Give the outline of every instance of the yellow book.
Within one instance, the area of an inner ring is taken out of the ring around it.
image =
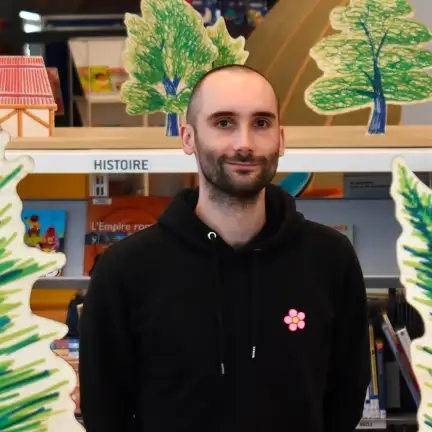
[[[369,329],[370,349],[371,363],[372,385],[372,389],[375,396],[378,397],[379,394],[378,383],[377,365],[376,354],[375,343],[374,330],[372,325],[369,325]]]

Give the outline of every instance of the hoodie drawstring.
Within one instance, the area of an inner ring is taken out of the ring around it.
[[[225,375],[225,344],[224,329],[223,312],[223,308],[222,287],[220,286],[219,269],[219,259],[217,254],[215,241],[218,235],[214,232],[209,232],[208,237],[214,246],[215,256],[215,272],[216,288],[218,300],[218,312],[217,310],[218,318],[218,331],[219,357],[221,372],[222,375]]]
[[[218,309],[217,313],[218,325],[218,347],[220,367],[222,376],[226,374],[225,363],[225,358],[226,350],[225,343],[223,309],[223,293],[221,285],[220,287],[219,266],[219,260],[215,241],[218,235],[214,232],[208,232],[208,238],[213,244],[215,254],[215,280],[218,302]],[[259,249],[254,249],[254,260],[252,268],[251,287],[251,309],[250,313],[251,331],[251,358],[256,359],[257,343],[258,308],[256,296],[256,276],[255,278]]]
[[[258,259],[258,254],[260,251],[260,249],[254,249],[254,259],[252,268],[251,287],[251,324],[252,328],[251,333],[251,339],[252,351],[251,355],[253,360],[256,356],[257,340],[258,310],[256,290],[256,285],[257,285],[255,276]]]

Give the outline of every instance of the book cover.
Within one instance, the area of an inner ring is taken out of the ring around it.
[[[124,67],[104,66],[98,66],[82,67],[78,68],[78,72],[81,84],[83,89],[86,94],[90,93],[119,93],[122,85],[129,77],[127,72]]]
[[[410,362],[411,363],[412,362],[410,350],[411,340],[410,336],[406,327],[404,327],[396,331],[397,336],[404,351],[406,355]]]
[[[81,84],[83,89],[86,94],[94,92],[97,93],[112,93],[113,89],[109,74],[108,66],[92,66],[90,67],[82,67],[78,68],[78,72]]]
[[[386,338],[400,369],[400,370],[415,403],[418,409],[420,402],[420,397],[419,386],[409,360],[404,351],[401,345],[391,322],[386,312],[382,312],[383,321],[381,325]]]
[[[120,92],[122,84],[130,77],[126,71],[123,67],[111,67],[109,68],[108,69],[108,74],[111,84],[113,91],[118,92]]]
[[[24,240],[27,246],[31,247],[35,247],[49,253],[64,252],[64,248],[66,225],[66,211],[58,209],[30,209],[22,210],[22,219],[26,226]],[[61,276],[63,273],[63,269],[59,269],[48,274],[45,276]]]
[[[371,373],[370,398],[373,418],[380,418],[379,401],[379,388],[378,384],[377,363],[375,344],[375,334],[373,326],[370,323],[369,328],[369,335],[370,351]]]
[[[385,377],[384,354],[384,343],[382,339],[377,339],[375,343],[376,349],[377,365],[378,381],[379,395],[379,399],[380,417],[385,420],[386,417],[386,405],[385,382]]]
[[[64,105],[63,96],[60,83],[59,73],[57,68],[53,67],[49,67],[45,69],[47,69],[48,77],[50,82],[53,95],[57,104],[57,108],[56,115],[60,116],[64,114]]]
[[[74,370],[76,375],[76,385],[71,395],[72,400],[75,404],[75,415],[81,414],[80,401],[80,392],[79,369],[79,339],[60,339],[54,341],[51,345],[51,350],[57,355],[70,364]]]
[[[129,235],[142,230],[155,223],[160,214],[164,211],[172,197],[144,196],[117,196],[109,198],[90,198],[88,204],[87,222],[85,240],[84,263],[84,274],[88,276],[96,257],[112,244],[123,239]]]

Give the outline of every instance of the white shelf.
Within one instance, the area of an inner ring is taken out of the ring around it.
[[[47,289],[52,288],[56,289],[59,288],[70,288],[83,289],[87,288],[90,278],[89,276],[62,276],[60,277],[43,277],[38,280],[35,285],[35,288],[43,288]],[[385,290],[389,288],[400,287],[399,276],[372,276],[364,275],[367,288],[370,289],[374,289]]]
[[[380,289],[399,288],[403,286],[400,280],[400,276],[396,275],[365,275],[364,278],[365,278],[366,286],[371,289]]]
[[[181,149],[172,149],[94,150],[68,150],[6,150],[6,157],[11,158],[25,154],[31,156],[35,162],[35,173],[84,173],[88,174],[101,173],[142,173],[146,172],[161,173],[197,173],[195,158],[184,154]],[[365,149],[287,149],[286,154],[279,160],[279,172],[391,172],[393,159],[399,156],[404,158],[410,169],[416,172],[432,172],[432,148],[405,148]],[[131,169],[114,168],[100,168],[100,162],[119,161],[124,165],[133,164]]]
[[[74,277],[62,276],[57,277],[43,277],[37,280],[35,284],[34,283],[34,288],[39,289],[74,289],[78,290],[83,289],[87,289],[91,277],[86,276]]]

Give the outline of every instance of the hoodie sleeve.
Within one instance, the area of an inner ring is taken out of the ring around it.
[[[80,389],[80,405],[84,423],[87,432],[115,432],[132,430],[133,410],[132,412],[134,388],[132,382],[133,374],[130,337],[128,330],[125,285],[122,280],[114,258],[105,253],[92,273],[90,285],[84,301],[79,327],[80,331],[80,356],[79,367]]]
[[[343,264],[339,289],[339,310],[334,329],[333,342],[331,352],[330,367],[323,408],[325,421],[324,432],[354,432],[362,417],[367,388],[370,382],[371,373],[368,322],[368,312],[366,290],[361,267],[351,242],[347,239],[339,259]]]

